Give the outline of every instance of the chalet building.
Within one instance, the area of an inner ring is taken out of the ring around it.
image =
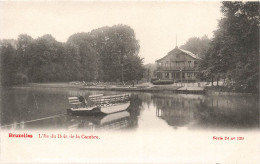
[[[162,58],[156,61],[157,65],[157,78],[163,80],[172,80],[175,82],[195,81],[196,80],[195,76],[197,72],[196,67],[197,63],[200,58],[196,55],[188,51],[180,49],[177,46],[165,56]]]

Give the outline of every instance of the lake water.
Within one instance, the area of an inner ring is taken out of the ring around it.
[[[190,94],[186,95],[180,94],[131,92],[131,106],[125,111],[104,116],[71,116],[66,114],[66,109],[69,109],[68,97],[81,95],[87,97],[94,94],[100,94],[109,95],[123,93],[121,92],[99,91],[91,91],[75,89],[53,88],[37,88],[17,87],[15,88],[2,88],[1,93],[1,129],[52,129],[75,130],[79,129],[102,130],[143,130],[170,129],[174,130],[183,129],[216,130],[220,129],[225,130],[251,130],[259,128],[259,103],[258,98],[251,95],[194,95]]]

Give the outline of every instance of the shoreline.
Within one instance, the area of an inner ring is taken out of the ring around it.
[[[136,85],[135,87],[129,86],[119,86],[111,85],[89,86],[85,86],[81,83],[63,82],[59,82],[55,83],[30,83],[23,85],[11,86],[14,87],[27,87],[48,88],[73,88],[83,90],[94,90],[115,91],[119,91],[136,92],[140,92],[157,93],[161,92],[162,93],[184,94],[192,94],[221,95],[256,95],[253,93],[233,92],[225,91],[221,91],[210,89],[208,89],[212,87],[204,87],[203,89],[199,90],[193,90],[188,87],[181,89],[183,86],[163,85],[144,86],[140,85]]]
[[[119,91],[136,92],[141,92],[158,93],[158,92],[165,93],[184,94],[205,94],[205,90],[177,90],[182,87],[176,88],[167,87],[163,88],[161,87],[149,88],[127,87],[84,87],[79,89],[84,90],[100,90],[115,91]]]
[[[205,94],[205,90],[178,90],[183,86],[177,86],[161,85],[157,85],[152,87],[144,86],[138,86],[138,85],[134,87],[130,86],[117,86],[113,85],[99,86],[85,86],[81,84],[65,83],[27,83],[29,84],[14,86],[15,87],[28,87],[47,88],[76,88],[82,90],[95,90],[114,91],[118,91],[137,92],[145,92],[156,93],[160,92],[165,93],[186,94]]]

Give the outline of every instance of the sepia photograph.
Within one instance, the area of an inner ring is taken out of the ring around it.
[[[69,163],[88,163],[92,164],[109,163],[124,164],[128,163],[219,164],[260,164],[259,69],[259,29],[260,25],[259,12],[259,1],[149,1],[143,0],[127,1],[116,1],[112,0],[100,1],[12,1],[2,0],[0,4],[0,126],[0,163]]]

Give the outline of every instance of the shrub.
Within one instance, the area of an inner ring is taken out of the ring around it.
[[[22,73],[18,73],[15,75],[14,84],[19,85],[20,84],[24,84],[28,83],[28,79],[27,75],[26,75]]]
[[[153,84],[156,85],[162,85],[173,84],[173,81],[171,80],[157,80],[153,81]]]
[[[152,83],[157,80],[160,80],[158,78],[154,77],[152,78],[151,79],[151,83]]]

